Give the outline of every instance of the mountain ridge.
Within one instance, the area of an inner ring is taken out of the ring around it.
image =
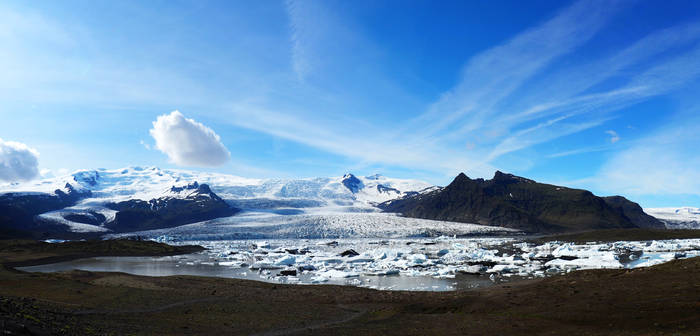
[[[409,217],[470,223],[518,229],[530,233],[555,233],[598,229],[643,227],[664,228],[663,223],[644,213],[639,205],[620,196],[605,198],[596,196],[590,191],[540,183],[526,178],[497,171],[492,179],[471,179],[462,172],[446,187],[423,194],[414,195],[382,203],[378,207],[387,212],[395,212]]]
[[[0,228],[36,228],[36,223],[40,223],[44,234],[58,235],[72,232],[84,235],[95,235],[165,228],[224,217],[232,216],[243,210],[274,211],[281,214],[293,214],[299,212],[293,209],[327,207],[364,212],[377,210],[374,204],[431,186],[423,181],[394,179],[378,175],[359,178],[349,173],[342,177],[295,179],[249,179],[231,175],[201,172],[161,169],[154,167],[129,167],[120,169],[79,170],[71,174],[27,183],[0,184],[0,198],[5,199],[5,206],[13,203],[8,195],[34,197],[36,202],[41,203],[41,199],[60,199],[61,194],[53,189],[63,185],[61,193],[85,192],[84,197],[79,197],[72,202],[46,208],[40,206],[20,220],[15,216],[7,216],[0,221]]]

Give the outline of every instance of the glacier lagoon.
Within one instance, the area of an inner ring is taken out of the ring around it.
[[[278,283],[301,284],[331,284],[356,286],[385,290],[446,291],[485,287],[498,283],[556,275],[583,269],[647,267],[672,260],[700,256],[700,239],[684,239],[645,241],[622,241],[606,243],[591,242],[582,244],[554,241],[538,244],[526,243],[522,237],[464,238],[442,236],[438,237],[381,239],[373,238],[182,241],[174,244],[198,244],[208,248],[201,253],[167,257],[103,257],[82,259],[59,263],[20,268],[25,271],[38,272],[52,272],[74,270],[122,272],[148,276],[193,275],[235,278]],[[161,241],[172,237],[160,237]]]

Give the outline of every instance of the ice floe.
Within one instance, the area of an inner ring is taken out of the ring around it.
[[[96,271],[120,271],[146,275],[191,274],[241,278],[262,281],[301,284],[335,284],[367,287],[385,290],[452,290],[486,286],[501,282],[550,276],[586,269],[628,269],[651,266],[673,260],[700,256],[700,239],[686,239],[643,241],[621,241],[605,243],[592,242],[580,244],[556,241],[534,244],[523,241],[521,237],[479,238],[432,237],[426,238],[377,239],[373,238],[343,239],[286,239],[211,241],[190,241],[182,243],[203,245],[208,250],[195,254],[162,258],[133,258],[127,260],[138,260],[144,265],[125,262],[126,268],[114,268],[121,262],[111,261],[100,268],[101,259],[71,264],[80,269]],[[152,263],[164,263],[163,259],[170,262],[172,267],[153,267]],[[53,270],[50,266],[38,266],[47,271]]]
[[[262,242],[232,241],[214,241],[196,242],[208,247],[207,252],[215,258],[226,259],[218,264],[223,266],[240,267],[247,264],[241,258],[248,258],[251,270],[269,270],[273,273],[280,269],[296,270],[294,283],[326,283],[335,279],[360,278],[360,280],[345,284],[379,288],[363,277],[382,276],[419,277],[441,279],[450,279],[465,275],[479,275],[495,281],[516,277],[523,278],[541,277],[579,270],[608,268],[613,269],[646,267],[676,259],[700,256],[700,239],[689,239],[654,241],[622,241],[607,243],[592,243],[581,244],[553,241],[537,245],[524,242],[517,238],[467,238],[438,237],[430,238],[377,240],[373,239],[301,240],[275,240]],[[286,281],[283,276],[275,278],[279,281]]]

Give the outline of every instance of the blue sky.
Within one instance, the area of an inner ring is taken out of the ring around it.
[[[700,1],[660,1],[437,1],[140,1],[4,1],[0,7],[0,139],[24,144],[38,152],[38,169],[56,172],[85,168],[149,165],[215,171],[251,177],[289,177],[334,176],[349,172],[421,179],[444,186],[461,170],[473,177],[490,177],[498,169],[546,182],[589,189],[599,195],[622,194],[646,206],[700,206]],[[213,154],[190,161],[176,151],[209,141]],[[175,125],[186,125],[199,135],[179,138],[164,124],[162,130],[153,124],[161,115]],[[179,110],[180,120],[170,113]]]

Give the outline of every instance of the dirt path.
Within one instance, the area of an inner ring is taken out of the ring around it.
[[[200,303],[224,301],[228,298],[220,297],[214,298],[204,298],[187,300],[151,308],[139,309],[108,310],[90,310],[76,311],[69,314],[76,315],[100,315],[121,314],[144,313],[149,313],[160,312],[168,310],[177,307]]]
[[[269,331],[263,333],[253,334],[253,336],[273,336],[292,335],[300,333],[306,333],[329,327],[346,323],[351,321],[361,316],[367,312],[366,308],[357,310],[340,304],[336,306],[341,309],[352,313],[344,318],[336,320],[313,324],[298,328],[278,330]]]

